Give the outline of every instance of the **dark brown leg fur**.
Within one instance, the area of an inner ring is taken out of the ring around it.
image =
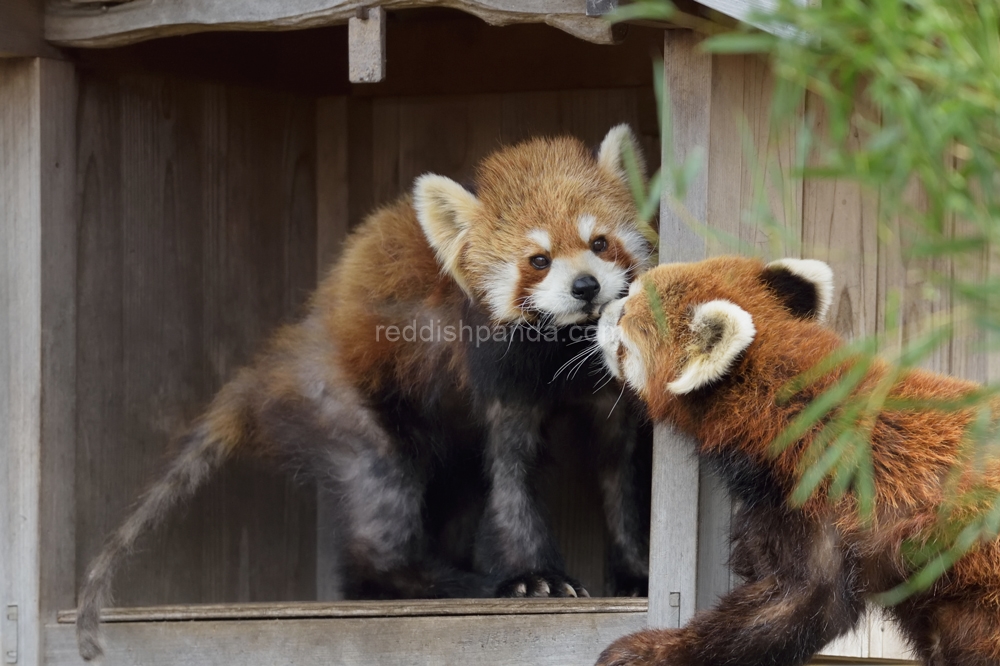
[[[681,630],[648,630],[622,638],[604,652],[598,662],[602,666],[648,665],[665,666],[711,665],[726,666],[797,666],[805,663],[829,641],[851,629],[860,617],[864,605],[855,589],[852,562],[844,553],[831,527],[810,523],[798,514],[771,508],[759,511],[744,511],[737,532],[735,559],[741,561],[738,569],[750,575],[750,580],[724,597],[713,609],[699,613]]]
[[[962,602],[944,601],[932,597],[920,598],[907,602],[893,609],[893,613],[904,633],[913,643],[918,658],[928,666],[997,666],[1000,662],[1000,608],[994,603],[971,596]]]

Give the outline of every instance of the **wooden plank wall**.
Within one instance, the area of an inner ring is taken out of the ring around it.
[[[79,581],[93,555],[161,464],[171,436],[178,435],[219,387],[247,362],[277,325],[296,316],[315,282],[315,102],[285,94],[149,76],[83,73],[78,114],[79,251],[78,256],[76,518],[76,574]],[[297,488],[286,475],[231,464],[199,494],[192,506],[172,517],[156,537],[145,541],[115,585],[117,604],[310,599],[315,589],[315,499],[308,489]]]
[[[767,120],[774,82],[766,63],[753,56],[715,56],[713,64],[713,90],[711,106],[711,135],[708,161],[710,194],[707,220],[710,254],[732,252],[755,253],[771,260],[783,256],[801,256],[826,260],[835,272],[836,290],[828,323],[848,339],[885,331],[888,299],[895,292],[902,297],[901,317],[902,329],[895,341],[899,344],[918,335],[930,316],[947,316],[952,302],[949,294],[930,291],[926,270],[983,280],[993,269],[987,252],[957,260],[937,260],[920,264],[907,255],[912,236],[907,233],[908,219],[895,219],[880,239],[878,232],[879,195],[851,182],[816,179],[802,181],[791,177],[796,138],[793,130],[775,131]],[[965,327],[954,340],[938,349],[923,365],[929,369],[981,381],[1000,380],[998,356],[981,352],[982,336]],[[851,657],[905,657],[899,637],[888,623],[875,616],[866,626],[827,649],[827,653]],[[747,213],[760,197],[768,205],[781,232],[768,234],[747,222]],[[812,133],[826,132],[826,119],[818,99],[809,93],[801,103],[802,112],[810,119]],[[875,111],[862,107],[856,110],[850,141],[861,142],[863,121],[878,121]],[[920,209],[924,204],[924,194],[914,185],[907,194],[909,203]],[[961,221],[946,220],[946,229],[961,230]],[[722,515],[713,524],[722,529],[726,521]]]
[[[437,172],[460,181],[469,180],[477,161],[500,146],[538,135],[571,134],[596,147],[610,127],[621,122],[630,123],[640,136],[652,170],[659,166],[659,143],[653,92],[649,87],[619,89],[374,98],[368,99],[323,98],[319,101],[321,174],[318,209],[321,267],[334,259],[343,230],[360,221],[374,207],[391,201],[409,189],[414,179],[425,172]],[[603,553],[604,549],[603,520],[595,482],[567,448],[558,452],[561,469],[549,486],[546,498],[570,573],[579,577],[593,594],[600,594],[604,587]],[[322,530],[324,512],[334,510],[329,500],[320,500],[319,598],[336,599],[339,587],[330,577],[331,535]],[[329,131],[339,122],[342,131]]]

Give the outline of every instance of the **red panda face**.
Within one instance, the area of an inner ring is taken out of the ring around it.
[[[657,405],[673,397],[711,386],[728,374],[738,358],[746,352],[758,336],[757,324],[796,320],[823,320],[832,299],[832,273],[826,264],[814,260],[784,259],[765,265],[758,260],[733,257],[722,257],[695,263],[666,264],[653,269],[632,284],[627,297],[611,302],[601,313],[597,337],[607,369],[616,377],[625,381],[658,413]]]
[[[595,319],[601,307],[624,294],[633,277],[646,268],[652,248],[639,229],[636,209],[625,174],[622,151],[627,142],[638,155],[634,137],[626,125],[611,129],[595,158],[580,141],[568,138],[538,139],[500,150],[483,161],[476,174],[476,194],[441,176],[425,175],[416,181],[413,201],[422,227],[442,266],[473,299],[486,307],[496,323],[528,322],[563,326]]]

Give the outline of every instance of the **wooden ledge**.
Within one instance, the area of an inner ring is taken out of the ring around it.
[[[469,599],[382,601],[319,602],[180,605],[105,609],[102,613],[102,622],[142,622],[232,620],[251,619],[412,617],[453,616],[587,614],[602,613],[645,613],[648,605],[646,598],[606,598],[546,599]],[[76,610],[65,610],[56,615],[59,624],[75,624]]]
[[[611,26],[602,18],[586,16],[586,0],[383,0],[376,2],[369,0],[133,0],[117,4],[95,4],[56,0],[46,5],[45,40],[63,46],[88,47],[120,46],[153,38],[209,31],[276,31],[344,24],[361,9],[378,5],[389,11],[415,8],[438,7],[457,9],[475,15],[493,26],[520,23],[544,23],[590,42],[602,44],[614,43]]]

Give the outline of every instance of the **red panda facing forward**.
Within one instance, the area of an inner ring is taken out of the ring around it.
[[[576,424],[590,435],[574,445],[594,462],[604,499],[617,593],[645,592],[646,544],[636,505],[633,463],[637,415],[625,406],[613,411],[620,386],[595,386],[594,376],[576,372],[589,358],[585,340],[602,306],[624,294],[631,279],[647,267],[651,248],[641,232],[621,156],[625,142],[638,150],[630,129],[620,125],[609,132],[596,155],[572,138],[536,139],[500,150],[481,161],[471,190],[437,174],[418,177],[411,195],[375,212],[347,239],[341,259],[319,286],[302,321],[281,331],[254,363],[225,385],[186,435],[164,475],[150,487],[92,563],[79,594],[77,624],[80,653],[88,660],[100,655],[99,612],[108,603],[114,571],[139,537],[163,519],[173,504],[190,497],[226,459],[238,455],[261,459],[313,478],[337,499],[336,524],[322,526],[337,535],[340,575],[347,598],[519,596],[578,596],[587,591],[567,573],[536,498],[539,464],[546,455],[546,434],[554,415],[576,414]],[[459,557],[440,542],[451,514],[471,509],[476,511],[467,550]]]
[[[832,272],[822,261],[787,259],[765,265],[757,260],[725,257],[698,263],[663,265],[632,284],[629,295],[608,305],[601,315],[598,338],[608,369],[639,393],[655,422],[668,422],[695,437],[698,456],[717,471],[741,506],[733,521],[731,567],[745,582],[680,629],[648,630],[617,640],[600,656],[600,665],[691,666],[709,664],[805,664],[828,642],[856,627],[870,596],[892,589],[914,574],[916,565],[905,556],[904,541],[932,539],[951,470],[959,470],[960,490],[1000,491],[1000,460],[973,461],[963,446],[976,411],[911,407],[921,401],[956,400],[980,388],[971,382],[911,369],[893,380],[889,398],[907,406],[883,409],[870,425],[876,511],[870,525],[862,521],[853,496],[831,503],[822,488],[799,508],[788,501],[801,475],[815,428],[777,455],[771,453],[772,442],[814,398],[844,377],[847,364],[830,370],[789,399],[778,399],[790,381],[842,346],[841,338],[820,324],[832,302]],[[928,666],[983,666],[1000,664],[1000,540],[979,544],[932,586],[889,609],[917,655]],[[869,393],[890,369],[879,360],[870,366],[856,390]]]

